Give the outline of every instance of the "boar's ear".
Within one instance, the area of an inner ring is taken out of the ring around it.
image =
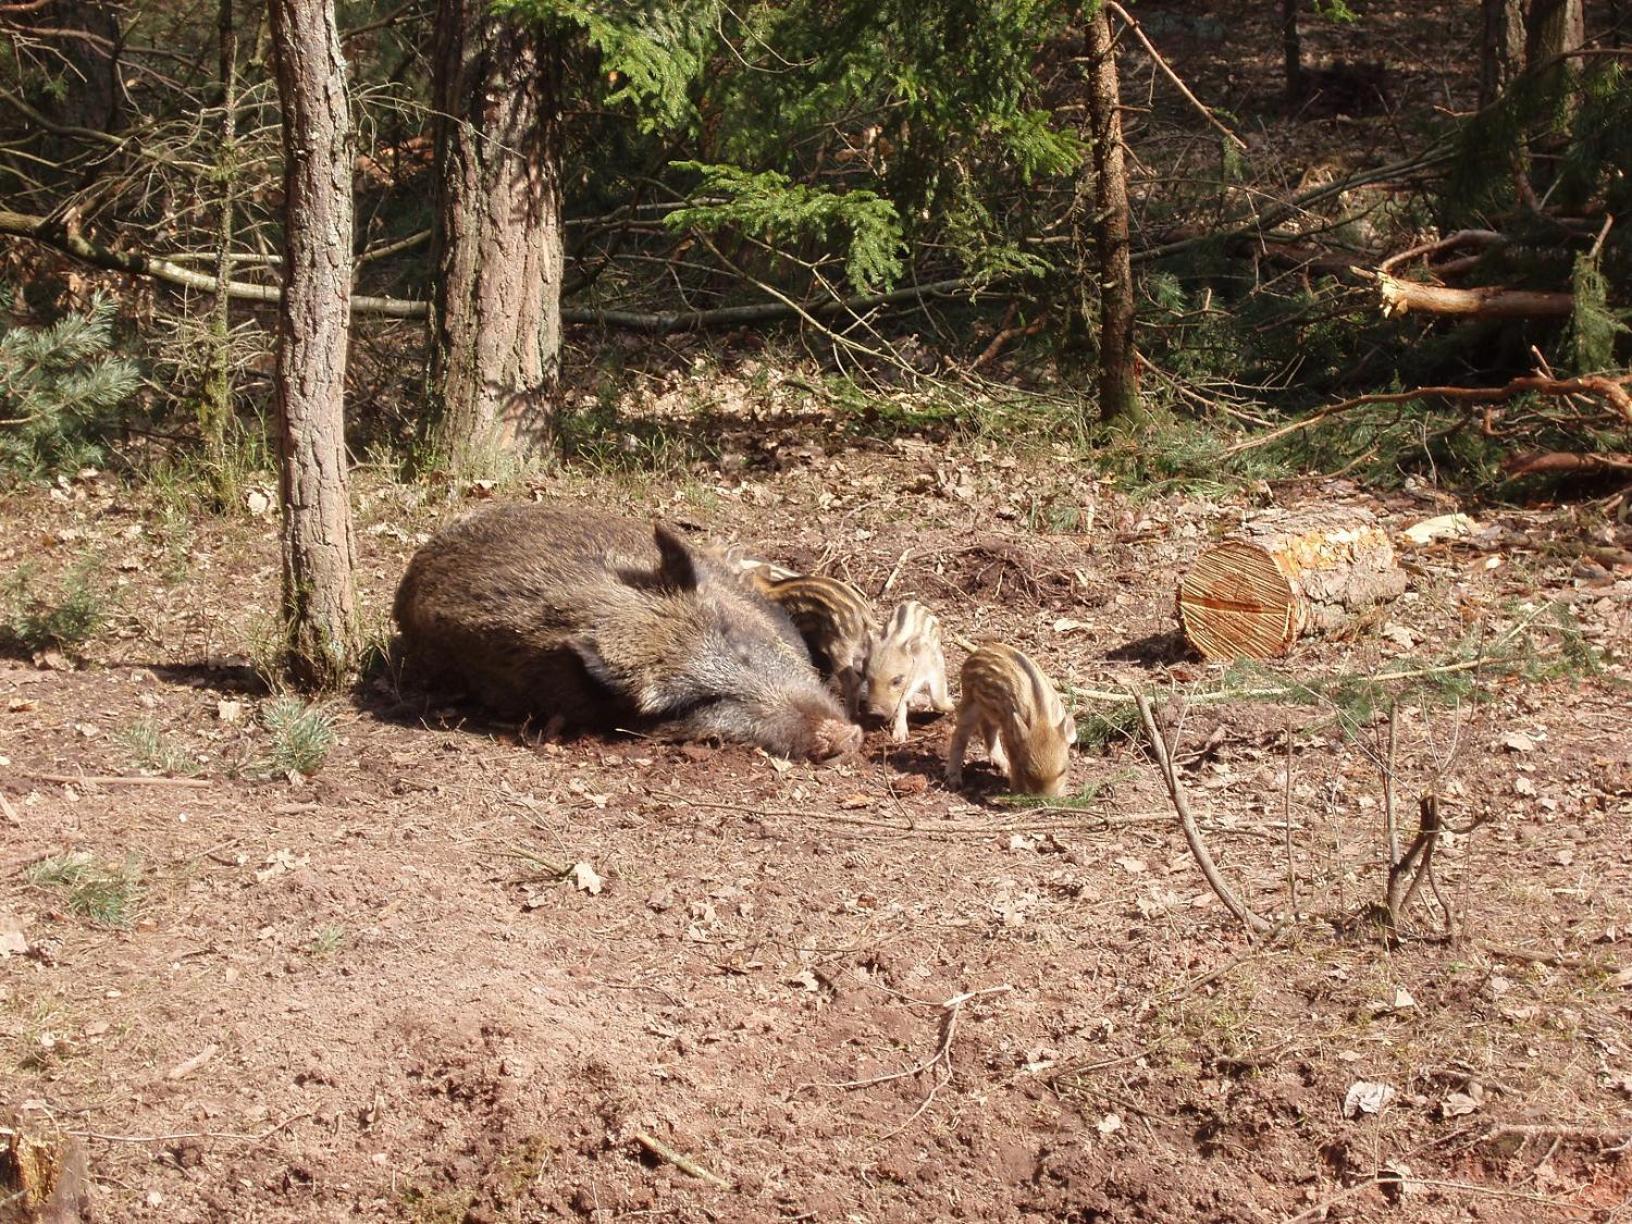
[[[1067,711],[1058,725],[1067,745],[1074,745],[1077,741],[1077,728],[1073,716]]]
[[[665,585],[677,590],[694,590],[699,583],[694,555],[686,541],[662,523],[653,523],[654,539],[660,555],[659,575]]]
[[[592,680],[617,692],[618,680],[606,662],[594,641],[586,637],[571,637],[566,640],[567,647],[579,658]]]

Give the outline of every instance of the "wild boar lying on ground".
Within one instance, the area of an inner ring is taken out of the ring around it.
[[[412,673],[434,684],[459,687],[502,716],[556,718],[576,728],[651,727],[685,738],[717,737],[759,745],[780,756],[824,759],[859,747],[861,734],[824,687],[792,625],[715,554],[688,543],[669,529],[587,510],[540,504],[486,508],[443,529],[414,555],[397,593],[393,614],[402,632],[405,662]]]

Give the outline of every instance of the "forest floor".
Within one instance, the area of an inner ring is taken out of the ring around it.
[[[1428,486],[1375,497],[1343,480],[1135,496],[1071,454],[919,432],[879,438],[748,372],[705,387],[658,379],[601,465],[497,490],[398,485],[365,468],[354,486],[363,608],[379,640],[406,557],[441,522],[487,497],[563,496],[679,525],[776,562],[846,576],[880,601],[924,599],[956,642],[999,635],[1031,652],[1073,701],[1083,733],[1068,803],[1019,808],[984,766],[961,796],[940,783],[946,721],[919,721],[904,746],[875,734],[852,760],[793,766],[747,748],[592,738],[537,744],[462,710],[420,712],[383,674],[327,707],[339,739],[309,778],[277,767],[276,697],[258,679],[280,587],[272,490],[232,516],[204,515],[188,487],[89,476],[0,496],[0,574],[27,573],[42,593],[79,580],[110,620],[79,649],[0,656],[0,1125],[46,1141],[65,1132],[83,1155],[97,1221],[602,1220],[1590,1221],[1632,1220],[1632,743],[1630,532],[1580,509],[1465,506]],[[1345,638],[1304,641],[1291,658],[1249,677],[1191,659],[1174,633],[1174,580],[1198,551],[1256,506],[1365,503],[1393,530],[1461,508],[1479,522],[1472,538],[1402,549],[1412,588]],[[1256,158],[1286,150],[1285,186],[1331,174],[1331,148],[1378,163],[1415,143],[1390,117],[1280,122],[1274,7],[1237,0],[1197,18],[1186,5],[1140,4],[1137,13],[1200,94],[1238,118]],[[1309,23],[1310,56],[1390,59],[1396,104],[1468,109],[1471,67],[1473,5],[1369,6],[1357,27]],[[1204,884],[1124,704],[1089,696],[1136,687],[1158,696],[1192,808],[1227,877],[1282,929],[1254,944]],[[1450,824],[1436,862],[1456,937],[1426,897],[1393,942],[1368,917],[1384,892],[1388,791],[1411,833],[1420,794],[1439,795]],[[1149,64],[1125,71],[1130,114],[1156,89]],[[1391,788],[1384,788],[1389,700],[1398,699]],[[561,877],[586,863],[600,891]]]
[[[904,746],[873,734],[859,758],[791,766],[748,748],[592,738],[536,744],[456,710],[417,715],[383,675],[331,706],[339,739],[311,778],[278,772],[255,667],[279,591],[275,516],[196,514],[182,489],[133,491],[100,475],[0,497],[0,567],[29,569],[42,591],[89,559],[111,622],[82,651],[0,661],[0,1093],[25,1132],[78,1139],[99,1220],[1009,1220],[1624,1220],[1632,1187],[1632,735],[1627,734],[1632,573],[1581,559],[1587,547],[1632,549],[1632,535],[1574,511],[1473,508],[1475,537],[1403,550],[1412,589],[1344,640],[1312,640],[1249,684],[1302,686],[1299,699],[1194,699],[1243,680],[1189,658],[1172,630],[1175,575],[1254,504],[1367,503],[1393,531],[1457,507],[1433,491],[1373,498],[1340,481],[1284,484],[1219,501],[1189,492],[1130,498],[1084,464],[936,436],[869,437],[743,381],[705,426],[722,458],[677,480],[579,473],[464,495],[360,473],[355,496],[364,609],[379,627],[408,554],[441,521],[486,497],[562,496],[671,522],[778,562],[845,575],[882,602],[921,597],[959,640],[1000,635],[1030,651],[1074,698],[1084,735],[1067,804],[1017,808],[984,766],[962,796],[940,782],[946,721],[920,721]],[[1391,946],[1365,917],[1382,892],[1386,698],[1364,702],[1363,678],[1489,659],[1400,687],[1393,789],[1410,833],[1420,793],[1439,794],[1451,825],[1436,862],[1457,939],[1426,900]],[[1277,936],[1251,944],[1202,880],[1139,738],[1089,717],[1121,710],[1086,694],[1134,686],[1159,694],[1190,800],[1223,870],[1258,910],[1291,920]],[[63,863],[105,864],[110,875],[89,897]],[[690,400],[679,382],[645,406],[654,415]],[[596,893],[559,876],[582,862],[600,879]]]

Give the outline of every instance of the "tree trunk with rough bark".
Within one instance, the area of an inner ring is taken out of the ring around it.
[[[564,263],[561,189],[562,130],[560,117],[561,47],[541,27],[491,15],[485,0],[441,0],[437,19],[434,88],[438,194],[433,257],[437,273],[430,334],[431,395],[440,411],[442,450],[455,470],[472,473],[503,465],[549,446],[553,436],[561,341],[560,296]]]
[[[40,39],[55,50],[60,68],[61,93],[50,93],[41,99],[41,110],[50,118],[63,125],[112,133],[122,126],[124,110],[120,60],[124,40],[117,7],[105,0],[51,0],[32,12],[27,5],[19,5],[21,26],[26,30],[41,30]]]
[[[1550,83],[1562,109],[1572,111],[1578,101],[1577,88],[1581,73],[1581,60],[1573,58],[1562,58],[1581,48],[1585,42],[1585,26],[1582,0],[1530,0],[1526,23],[1526,57],[1528,70],[1541,72]]]
[[[1134,340],[1135,305],[1130,257],[1129,212],[1120,115],[1119,86],[1109,15],[1098,4],[1086,19],[1085,52],[1088,77],[1088,140],[1092,155],[1079,174],[1076,218],[1079,278],[1079,308],[1085,320],[1091,307],[1090,284],[1097,289],[1099,324],[1099,388],[1101,420],[1135,417],[1141,414]],[[1084,257],[1089,217],[1083,213],[1090,212],[1095,258],[1092,263]],[[1091,196],[1086,190],[1081,175],[1092,175]],[[1089,280],[1089,267],[1097,273]]]
[[[1479,101],[1481,109],[1494,103],[1523,68],[1525,49],[1525,0],[1482,0],[1482,26]]]
[[[1304,84],[1301,57],[1301,42],[1299,29],[1298,8],[1299,0],[1282,0],[1281,21],[1286,100],[1289,110],[1295,108],[1301,101],[1304,95]]]
[[[354,581],[354,552],[343,416],[353,245],[352,144],[345,74],[332,0],[270,0],[270,17],[282,117],[285,197],[284,297],[280,308],[276,387],[283,525],[283,613],[288,671],[297,684],[318,688],[335,687],[351,675],[359,651],[359,623]]]

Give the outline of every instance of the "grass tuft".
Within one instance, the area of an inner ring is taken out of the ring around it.
[[[334,713],[323,705],[311,704],[294,697],[283,697],[270,702],[261,712],[261,722],[272,738],[272,768],[279,773],[291,772],[309,776],[320,769],[337,739]]]
[[[140,719],[121,734],[120,739],[140,768],[163,774],[177,776],[195,776],[202,768],[182,744],[164,732],[153,719]]]
[[[96,581],[97,563],[93,560],[78,564],[64,576],[59,590],[52,595],[41,595],[31,567],[19,567],[5,587],[4,621],[0,623],[0,646],[25,655],[49,648],[73,650],[85,644],[99,633],[108,620],[109,599]]]
[[[86,851],[43,858],[27,869],[26,877],[34,886],[60,893],[68,911],[105,926],[126,928],[130,926],[140,894],[141,864],[134,856],[128,856],[122,865],[97,859]]]

